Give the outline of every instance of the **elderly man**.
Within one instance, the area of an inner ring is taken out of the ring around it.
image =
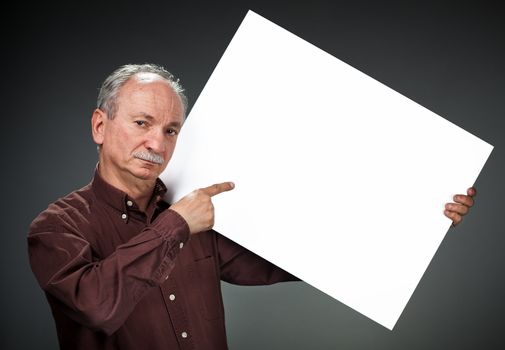
[[[99,160],[92,183],[53,203],[33,221],[28,238],[31,266],[40,285],[45,292],[55,320],[61,349],[227,349],[220,279],[241,285],[270,284],[296,278],[213,231],[214,213],[211,197],[234,188],[231,182],[217,184],[194,191],[171,206],[162,199],[166,189],[158,177],[167,165],[173,153],[179,132],[184,122],[187,105],[182,88],[170,73],[155,64],[121,66],[104,81],[99,94],[97,106],[92,115],[92,136],[99,149]],[[465,195],[454,196],[455,203],[446,204],[445,213],[457,225],[473,204],[474,188]]]

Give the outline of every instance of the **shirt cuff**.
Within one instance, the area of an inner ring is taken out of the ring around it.
[[[151,227],[151,228],[155,230],[161,235],[162,239],[176,245],[177,249],[182,249],[185,244],[189,241],[190,237],[190,230],[188,225],[185,219],[179,214],[173,210],[167,209],[161,214],[160,214]]]
[[[168,277],[175,264],[175,259],[184,246],[190,239],[190,231],[187,223],[182,216],[173,210],[168,209],[161,214],[160,214],[151,227],[155,231],[160,235],[167,248],[165,256],[159,267],[157,269],[154,275],[153,285],[158,285],[165,281]]]

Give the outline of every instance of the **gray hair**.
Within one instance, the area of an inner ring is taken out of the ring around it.
[[[132,77],[140,73],[152,73],[156,74],[166,81],[169,85],[180,98],[183,105],[183,115],[185,119],[188,103],[187,98],[184,93],[184,89],[177,78],[163,67],[159,65],[145,63],[147,64],[129,64],[121,66],[109,75],[105,80],[101,86],[97,100],[97,107],[106,113],[109,119],[113,119],[117,111],[117,100],[121,87]]]

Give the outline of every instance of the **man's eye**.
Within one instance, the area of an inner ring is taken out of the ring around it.
[[[145,121],[141,120],[139,120],[135,121],[136,124],[140,126],[144,126],[145,125]]]
[[[167,134],[172,135],[177,135],[177,130],[173,129],[168,129],[167,132]]]

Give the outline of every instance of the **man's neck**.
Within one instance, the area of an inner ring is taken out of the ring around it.
[[[110,169],[112,167],[107,167],[100,162],[98,166],[98,171],[102,179],[114,187],[124,192],[135,201],[141,211],[145,211],[153,193],[156,180],[145,180],[139,179],[130,174],[123,175]]]

